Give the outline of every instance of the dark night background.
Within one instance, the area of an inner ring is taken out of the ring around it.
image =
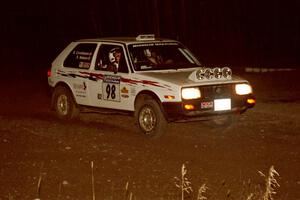
[[[46,71],[55,57],[72,39],[113,36],[136,36],[142,33],[154,33],[158,36],[178,39],[193,51],[205,65],[255,66],[260,67],[297,67],[300,63],[300,59],[298,55],[300,51],[300,16],[298,12],[300,7],[300,1],[292,1],[226,0],[116,0],[104,1],[100,0],[78,1],[61,1],[42,0],[38,1],[10,1],[1,6],[0,28],[1,32],[1,45],[0,54],[2,62],[1,68],[8,72],[16,72],[22,76],[27,73]]]
[[[257,171],[267,174],[270,166],[274,166],[280,175],[277,179],[280,186],[274,199],[300,200],[300,194],[300,133],[300,80],[300,0],[122,0],[3,0],[0,6],[0,92],[0,199],[60,199],[92,199],[90,161],[95,161],[95,186],[97,199],[129,199],[127,194],[133,192],[133,199],[179,199],[180,191],[175,185],[174,176],[180,177],[181,165],[187,163],[187,176],[192,183],[195,192],[186,199],[195,199],[197,191],[196,187],[207,184],[207,199],[258,199],[263,193],[266,180]],[[257,103],[255,107],[242,115],[232,126],[217,128],[197,122],[185,123],[171,123],[163,138],[156,140],[148,140],[140,133],[133,117],[104,110],[104,114],[83,113],[78,120],[68,122],[59,120],[51,109],[51,95],[47,80],[47,72],[54,58],[74,39],[114,36],[136,36],[143,33],[153,33],[158,36],[179,40],[193,51],[206,66],[232,66],[233,72],[249,81],[253,87]],[[244,67],[279,68],[297,68],[297,70],[261,73],[244,73]],[[129,190],[125,189],[126,182],[129,186]],[[41,188],[36,188],[41,182]]]

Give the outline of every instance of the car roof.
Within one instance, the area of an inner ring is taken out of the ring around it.
[[[170,39],[162,38],[157,38],[145,40],[139,40],[135,37],[105,37],[101,38],[97,38],[81,39],[74,41],[77,42],[112,42],[116,42],[123,43],[127,45],[131,44],[144,43],[161,42],[178,42],[178,41]]]

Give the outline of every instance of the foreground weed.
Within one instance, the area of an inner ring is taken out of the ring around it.
[[[91,177],[92,181],[91,179],[92,183],[92,199],[95,200],[96,199],[95,194],[95,186],[94,181],[95,183],[94,178],[94,164],[92,160],[91,163]]]
[[[208,188],[206,185],[207,184],[204,184],[199,188],[198,193],[197,200],[207,200],[207,196],[206,198],[205,194]]]
[[[275,189],[279,187],[281,187],[280,186],[275,177],[278,176],[279,178],[279,174],[274,168],[274,166],[271,166],[270,168],[267,176],[261,172],[259,170],[259,172],[261,176],[265,177],[265,189],[264,193],[263,190],[258,186],[257,188],[255,185],[254,191],[250,192],[251,190],[250,191],[251,185],[251,180],[249,179],[247,183],[245,182],[242,184],[248,188],[245,189],[249,191],[248,195],[245,194],[245,190],[242,191],[242,195],[243,194],[241,198],[247,200],[274,200],[273,195],[277,194],[276,193]],[[193,191],[191,185],[191,183],[187,177],[187,170],[185,165],[183,163],[181,170],[181,178],[175,177],[175,186],[179,188],[181,192],[181,200],[183,200],[187,198],[187,194],[188,194],[190,198]],[[208,187],[204,183],[198,190],[197,200],[208,200],[208,199],[205,195],[207,191]],[[226,196],[225,199],[233,199],[231,190],[227,190]],[[226,183],[225,184],[225,180],[223,180],[221,184],[223,188]],[[213,197],[212,195],[210,199],[214,198]],[[214,194],[216,195],[218,192]]]
[[[175,177],[174,177],[176,181],[175,183],[176,187],[180,188],[181,192],[181,200],[184,200],[185,198],[185,194],[188,193],[186,194],[191,194],[193,191],[191,185],[191,183],[186,176],[187,174],[187,170],[185,166],[185,164],[183,164],[181,170],[181,178]]]
[[[124,200],[132,200],[133,199],[133,195],[131,191],[130,193],[129,186],[129,182],[127,182],[125,186]]]
[[[254,195],[255,194],[251,193],[247,196],[247,199],[245,200],[252,200],[252,199]]]
[[[260,174],[264,177],[265,177],[266,186],[266,190],[264,194],[262,199],[265,200],[274,200],[273,198],[273,194],[277,194],[276,193],[275,189],[280,186],[277,181],[275,177],[276,176],[280,177],[279,176],[279,174],[274,168],[274,166],[271,166],[269,170],[268,176],[264,175],[263,173],[259,171]]]
[[[41,165],[40,169],[38,182],[37,187],[37,189],[36,194],[37,192],[37,198],[33,199],[36,200],[40,200],[41,198],[41,193],[42,179],[42,174],[43,176],[42,171],[44,163],[41,163]]]
[[[276,193],[276,188],[280,187],[280,186],[276,179],[276,176],[280,177],[279,173],[274,169],[274,166],[271,166],[269,170],[267,175],[263,174],[260,170],[259,173],[261,176],[265,177],[265,190],[263,190],[259,187],[255,186],[254,191],[250,189],[251,187],[251,183],[250,178],[247,183],[245,182],[242,184],[245,186],[247,185],[246,191],[243,189],[242,194],[238,199],[253,200],[274,200],[273,195],[277,194]],[[180,178],[174,176],[175,182],[175,186],[180,189],[181,195],[181,200],[189,199],[193,199],[192,193],[193,193],[192,185],[187,176],[187,169],[184,163],[181,168],[181,174]],[[202,184],[198,189],[197,200],[208,200],[206,193],[208,188],[206,184]],[[40,172],[38,181],[37,186],[37,197],[33,200],[41,200],[41,191],[43,175],[42,171],[43,163],[40,168]],[[96,200],[95,189],[94,167],[94,163],[95,162],[91,161],[91,172],[92,200]],[[126,182],[124,194],[124,200],[131,200],[135,199],[132,192],[130,191],[129,182]],[[225,199],[233,199],[231,194],[231,190],[227,190]],[[59,200],[61,196],[61,183],[59,189],[59,193],[57,199]],[[13,196],[9,193],[8,198],[10,200],[14,200]],[[227,183],[223,179],[222,184],[222,188]],[[212,199],[214,195],[209,198]]]

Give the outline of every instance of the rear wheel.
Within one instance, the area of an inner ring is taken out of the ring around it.
[[[79,113],[79,109],[78,109],[75,101],[71,93],[67,88],[61,86],[57,86],[59,87],[55,88],[52,98],[53,102],[53,105],[56,112],[56,114],[60,119],[67,120],[73,119],[78,116]]]
[[[147,136],[153,138],[157,138],[164,134],[166,130],[168,124],[166,120],[158,103],[151,97],[147,95],[143,95],[138,98],[135,109],[135,118],[136,122],[138,125],[140,130]]]

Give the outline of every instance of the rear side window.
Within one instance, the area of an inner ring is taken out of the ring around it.
[[[98,44],[87,43],[83,43],[85,44],[78,44],[70,53],[67,57],[64,62],[64,67],[74,68],[89,69],[90,67],[92,58],[97,45]]]

